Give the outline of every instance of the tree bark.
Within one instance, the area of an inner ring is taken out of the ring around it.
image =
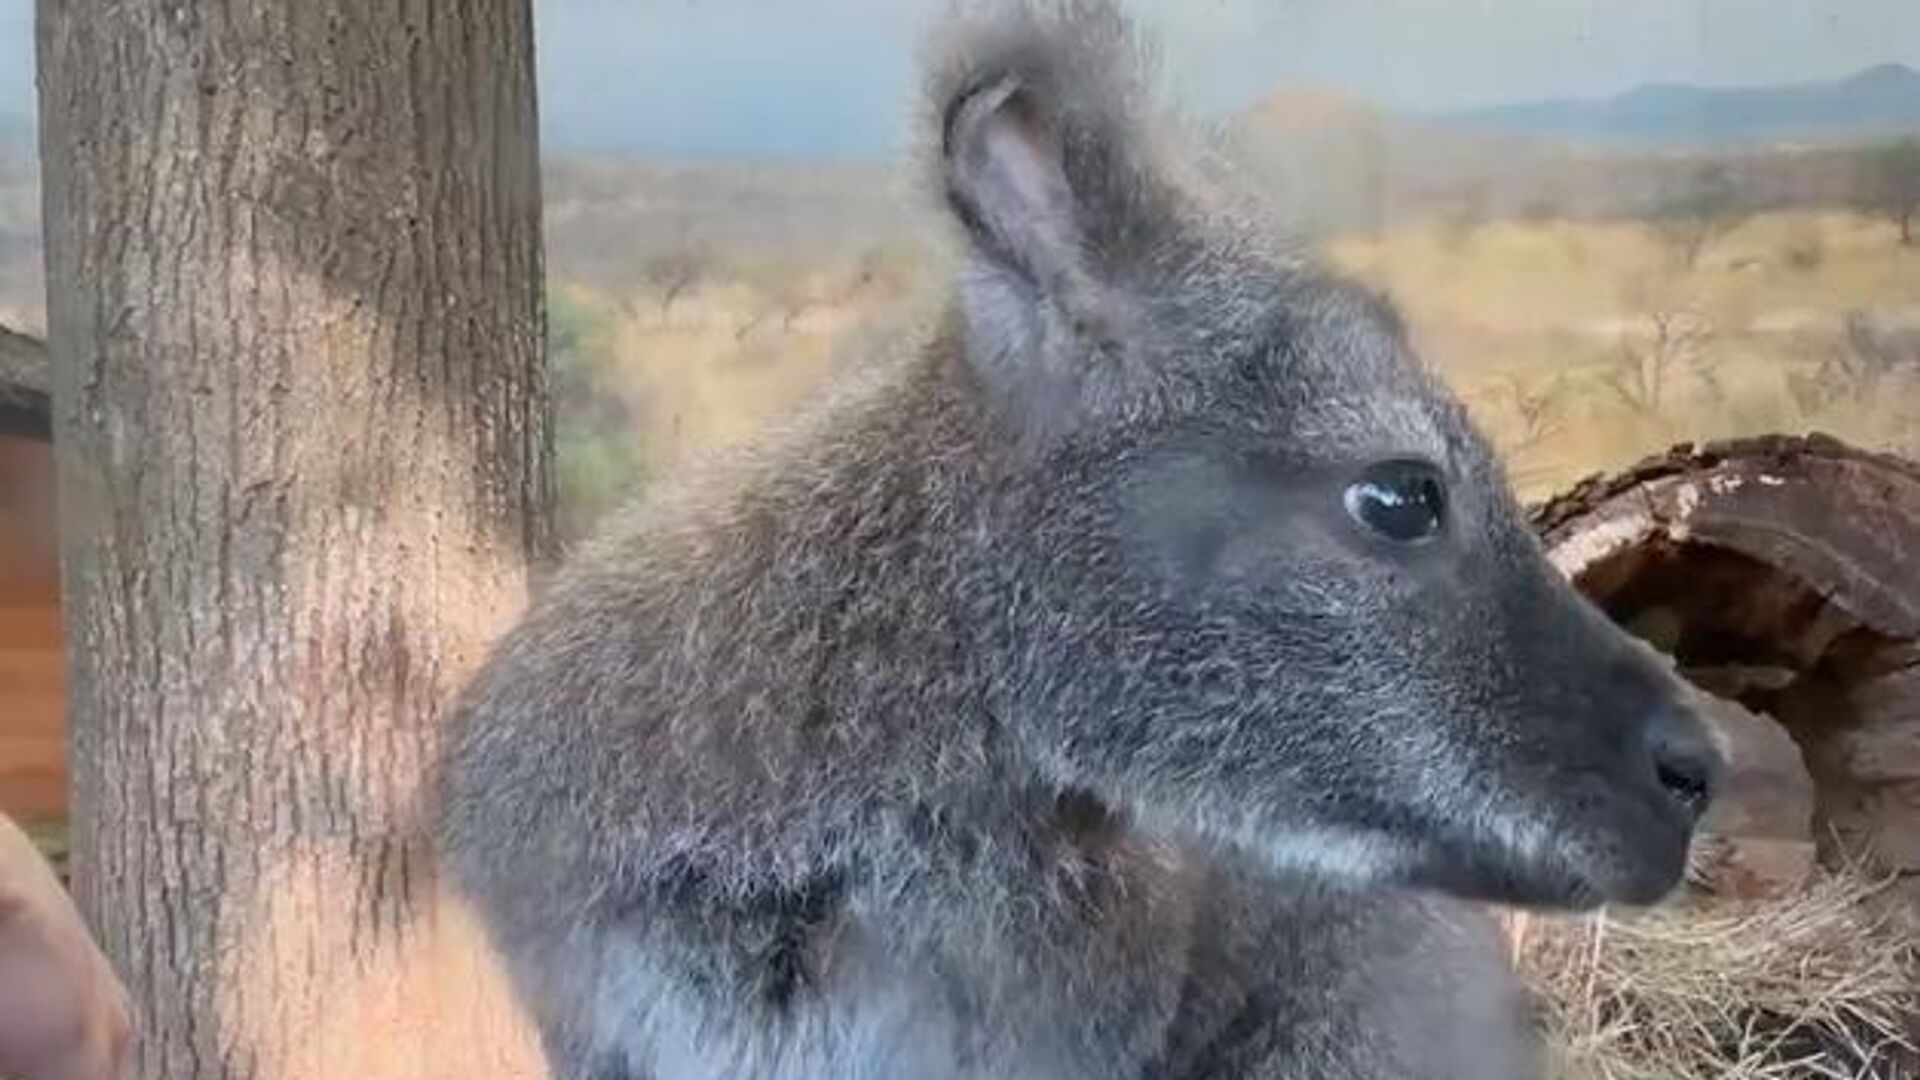
[[[135,999],[140,1075],[168,1080],[520,1076],[538,1074],[537,1054],[474,925],[440,887],[423,832],[430,770],[450,697],[523,603],[530,569],[549,549],[550,437],[543,356],[537,152],[530,0],[39,0],[46,241],[75,797],[74,882],[79,901]]]

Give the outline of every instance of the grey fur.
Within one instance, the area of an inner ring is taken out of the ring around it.
[[[938,180],[969,247],[951,316],[908,356],[779,446],[641,507],[565,570],[496,652],[465,697],[446,770],[440,838],[454,879],[476,901],[563,1078],[1523,1077],[1534,1069],[1519,998],[1487,922],[1462,897],[1557,907],[1653,899],[1675,884],[1694,818],[1668,788],[1709,785],[1715,760],[1670,674],[1559,581],[1521,521],[1492,455],[1454,402],[1418,367],[1392,309],[1174,188],[1145,152],[1132,38],[1104,5],[1070,0],[959,30],[933,72]],[[1341,507],[1345,484],[1372,461],[1412,456],[1438,463],[1451,485],[1446,532],[1426,546],[1400,547],[1364,531]]]

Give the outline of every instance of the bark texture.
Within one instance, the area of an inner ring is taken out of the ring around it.
[[[39,26],[45,207],[75,794],[74,884],[83,908],[132,993],[141,1040],[138,1075],[169,1080],[517,1076],[538,1072],[530,1041],[472,924],[441,890],[422,831],[430,769],[450,696],[522,605],[529,571],[548,548],[549,432],[543,362],[537,149],[529,0],[40,0]]]

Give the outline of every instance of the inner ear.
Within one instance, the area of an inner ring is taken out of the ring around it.
[[[1036,94],[1017,77],[1007,76],[959,99],[948,120],[943,144],[949,202],[968,232],[975,253],[1023,277],[1043,292],[1054,290],[1077,266],[1079,241],[1075,196],[1066,172],[1060,127]]]

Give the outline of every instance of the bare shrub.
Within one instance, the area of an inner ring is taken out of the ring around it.
[[[1566,400],[1567,380],[1565,372],[1556,372],[1549,379],[1529,381],[1511,373],[1499,380],[1501,395],[1516,421],[1513,432],[1503,449],[1508,455],[1520,454],[1536,448],[1562,430]]]
[[[1868,313],[1856,311],[1847,314],[1840,339],[1824,348],[1818,366],[1811,374],[1799,372],[1787,374],[1788,390],[1803,414],[1813,415],[1837,405],[1861,406],[1877,402],[1897,381],[1920,377],[1920,334],[1884,328]]]
[[[1702,254],[1718,239],[1733,231],[1746,221],[1751,214],[1727,165],[1715,163],[1703,166],[1694,173],[1682,190],[1667,197],[1655,208],[1651,223],[1680,268],[1691,269],[1697,265]]]
[[[1793,231],[1782,247],[1782,262],[1790,269],[1800,273],[1814,273],[1825,265],[1827,254],[1825,237],[1817,225],[1808,224]]]
[[[1643,416],[1658,416],[1666,405],[1676,379],[1683,374],[1689,374],[1717,398],[1722,395],[1706,354],[1713,335],[1712,323],[1704,313],[1687,304],[1661,303],[1652,305],[1642,316],[1646,333],[1622,332],[1614,365],[1601,376],[1601,383],[1610,389],[1630,411]]]
[[[646,261],[642,268],[642,279],[657,292],[660,312],[663,316],[669,312],[674,302],[701,280],[705,267],[704,258],[690,248],[678,248],[653,256]]]

